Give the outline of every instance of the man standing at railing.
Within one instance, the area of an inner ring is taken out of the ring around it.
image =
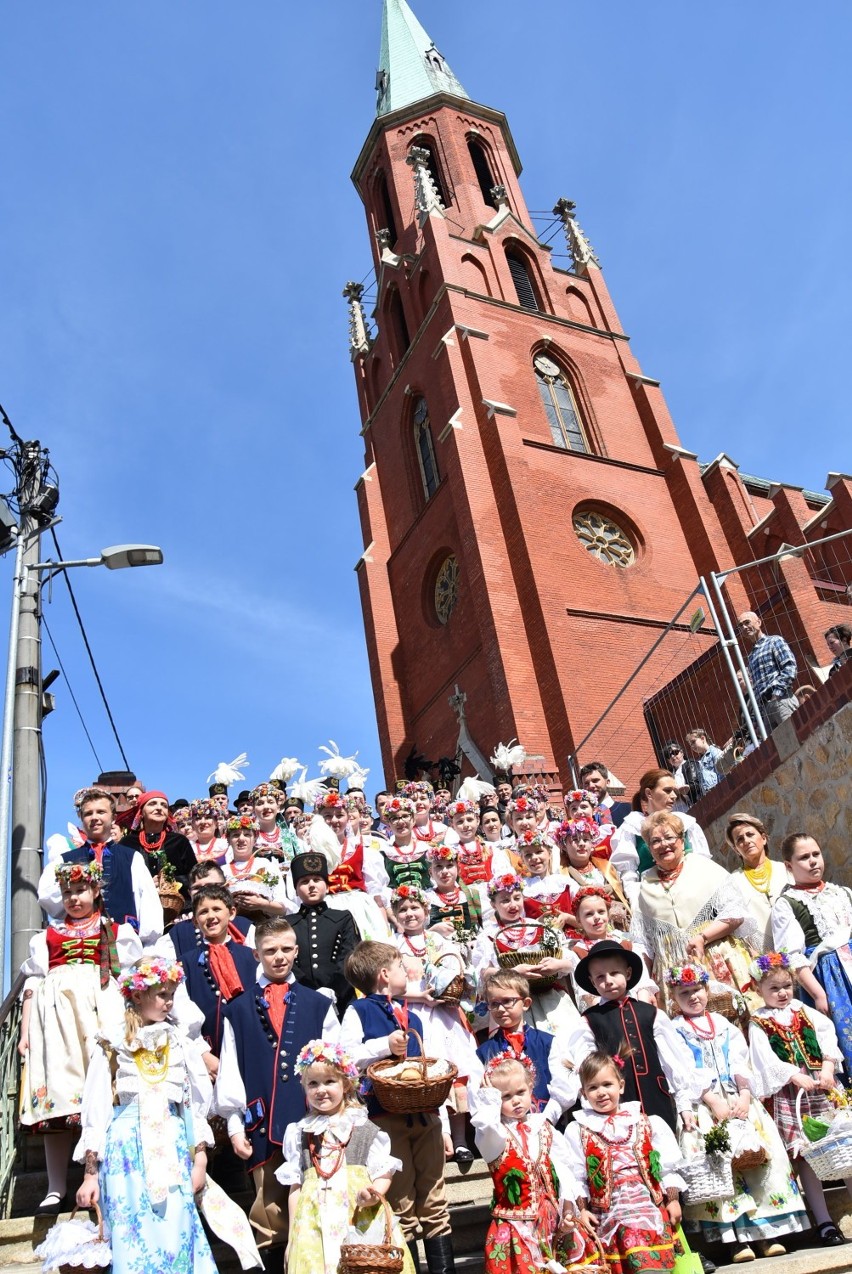
[[[796,659],[790,647],[781,636],[764,634],[761,618],[753,612],[745,612],[738,617],[738,628],[748,652],[747,658],[749,675],[768,731],[772,731],[777,725],[788,718],[799,705],[793,686],[797,672]]]

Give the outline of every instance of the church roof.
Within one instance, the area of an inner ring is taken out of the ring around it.
[[[405,0],[384,0],[380,60],[377,78],[377,116],[382,116],[442,92],[465,98],[470,98]]]

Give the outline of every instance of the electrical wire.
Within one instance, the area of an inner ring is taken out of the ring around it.
[[[71,699],[76,711],[94,757],[97,764],[99,773],[102,773],[104,768],[98,756],[90,734],[84,719],[79,705],[70,683],[65,669],[45,617],[41,615],[41,623],[44,628],[64,679]]]
[[[101,697],[121,756],[126,770],[130,770],[130,765],[125,753],[103,685],[96,665],[94,657],[67,570],[60,572],[64,578],[72,605]],[[54,527],[51,529],[51,534],[59,561],[63,559]]]

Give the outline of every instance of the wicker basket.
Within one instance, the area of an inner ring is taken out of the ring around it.
[[[546,925],[542,926],[536,921],[522,922],[522,927],[533,929],[543,928],[542,937],[539,947],[530,947],[508,952],[496,951],[498,964],[501,969],[511,969],[521,965],[536,965],[546,958],[560,956],[560,944],[558,935]],[[530,994],[540,993],[553,988],[559,975],[548,976],[530,980]]]
[[[834,1181],[852,1175],[852,1119],[848,1114],[836,1115],[825,1137],[816,1142],[809,1142],[803,1131],[801,1111],[802,1100],[805,1096],[804,1090],[800,1089],[796,1099],[796,1117],[799,1127],[802,1131],[800,1153],[820,1181]]]
[[[732,1168],[733,1172],[749,1172],[765,1166],[769,1161],[768,1151],[761,1141],[754,1127],[747,1120],[730,1120],[728,1125],[733,1147]]]
[[[687,1183],[684,1199],[690,1205],[732,1198],[735,1194],[731,1159],[727,1155],[714,1153],[708,1154],[704,1153],[684,1162],[678,1171]]]
[[[418,1032],[412,1029],[405,1035],[413,1035],[420,1047],[420,1056],[407,1059],[419,1068],[421,1074],[417,1080],[388,1076],[386,1072],[397,1066],[404,1060],[396,1057],[381,1060],[370,1065],[367,1069],[367,1076],[371,1080],[376,1098],[387,1113],[416,1114],[425,1113],[441,1106],[446,1099],[458,1074],[457,1067],[447,1062],[448,1069],[443,1075],[429,1077],[428,1066],[439,1060],[424,1056],[423,1042]]]
[[[718,1013],[729,1021],[739,1025],[744,1029],[747,1025],[749,1014],[748,1005],[741,993],[735,988],[719,982],[711,983],[708,995],[707,1011]]]
[[[345,1244],[341,1246],[337,1274],[398,1274],[402,1271],[404,1262],[404,1249],[392,1243],[393,1214],[386,1199],[382,1198],[381,1205],[384,1211],[385,1231],[385,1240],[383,1244]]]
[[[81,1263],[65,1263],[58,1266],[58,1274],[92,1274],[92,1270]],[[93,1236],[91,1243],[104,1242],[103,1219],[98,1203],[94,1203],[89,1211],[94,1211],[98,1227],[97,1235]],[[76,1205],[71,1213],[69,1220],[73,1220],[80,1208]]]
[[[459,1005],[465,990],[465,974],[460,959],[454,953],[450,952],[438,959],[435,965],[439,965],[444,961],[449,959],[454,960],[460,965],[459,972],[446,987],[440,997],[436,998],[436,1003],[446,1007],[455,1007]]]

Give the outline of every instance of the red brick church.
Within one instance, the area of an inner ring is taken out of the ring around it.
[[[497,742],[518,738],[536,760],[534,770],[568,784],[568,757],[661,634],[702,576],[852,527],[852,479],[830,474],[828,496],[751,478],[724,454],[706,465],[682,445],[657,381],[642,372],[618,318],[598,260],[567,198],[553,210],[563,224],[569,269],[555,266],[552,249],[539,241],[520,186],[521,161],[504,113],[472,100],[405,0],[384,0],[376,116],[354,168],[353,180],[364,205],[377,279],[374,334],[358,285],[347,285],[352,350],[366,458],[356,486],[365,548],[357,567],[386,780],[402,774],[407,756],[460,756],[466,772],[489,773],[488,756]],[[822,633],[828,625],[851,620],[847,547],[845,569],[811,555],[785,567],[786,606],[766,614],[766,628],[794,638],[815,664],[827,662]],[[624,707],[638,716],[684,666],[678,632],[672,629],[624,697]],[[654,757],[654,740],[646,735],[616,767],[628,784]],[[719,644],[714,630],[699,623],[692,649],[709,655]],[[745,579],[732,585],[732,605],[758,608]],[[594,754],[607,761],[606,727],[595,736]]]

